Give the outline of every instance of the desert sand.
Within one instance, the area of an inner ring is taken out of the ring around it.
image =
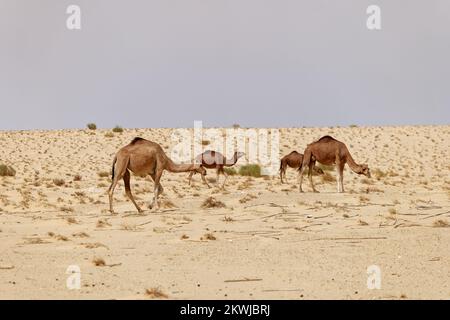
[[[450,299],[450,126],[403,126],[396,127],[280,128],[281,156],[295,150],[302,152],[307,144],[328,133],[346,144],[357,163],[368,161],[372,174],[370,179],[353,173],[347,166],[344,172],[345,194],[336,193],[335,171],[329,171],[326,177],[313,176],[319,193],[312,193],[308,180],[303,181],[305,193],[299,194],[296,170],[287,168],[288,184],[281,184],[278,176],[246,177],[238,175],[230,176],[224,191],[215,186],[209,190],[202,183],[198,174],[194,176],[194,187],[188,187],[187,173],[164,173],[161,181],[166,191],[160,196],[161,210],[138,213],[127,198],[121,181],[115,193],[115,215],[109,214],[107,193],[112,160],[116,151],[137,136],[160,143],[168,155],[171,147],[171,129],[129,129],[108,137],[109,130],[0,131],[0,162],[16,169],[15,177],[0,177],[0,299],[147,299],[158,298],[181,299]],[[153,199],[152,179],[132,176],[132,191],[143,208]],[[81,289],[69,290],[66,285],[67,269],[72,264],[80,267]],[[381,271],[381,289],[368,289],[367,267],[377,265]],[[202,204],[209,196],[220,201],[225,207],[202,208]],[[212,183],[216,173],[209,169],[208,178]],[[236,167],[246,162],[240,159]]]

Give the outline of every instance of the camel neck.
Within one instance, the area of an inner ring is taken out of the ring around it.
[[[178,172],[185,172],[190,171],[193,169],[194,165],[192,164],[178,164],[174,163],[171,159],[167,157],[167,164],[168,164],[166,169],[171,172],[177,173]]]
[[[360,173],[361,169],[361,166],[355,162],[353,158],[347,148],[347,162],[352,171],[354,171],[356,173]]]

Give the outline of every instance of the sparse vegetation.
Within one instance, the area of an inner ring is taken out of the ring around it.
[[[259,165],[255,164],[248,164],[250,165],[245,165],[240,167],[239,172],[240,175],[242,176],[261,177],[261,168]]]

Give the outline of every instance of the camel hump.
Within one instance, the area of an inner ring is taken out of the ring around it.
[[[296,151],[293,151],[289,154],[300,154],[300,153]]]
[[[130,144],[133,145],[140,141],[145,141],[146,139],[139,137],[135,137],[131,142]]]
[[[326,135],[322,137],[318,140],[317,141],[317,142],[321,141],[319,142],[335,141],[338,141],[329,135]]]

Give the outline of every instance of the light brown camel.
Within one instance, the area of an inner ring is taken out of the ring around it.
[[[228,174],[224,171],[224,167],[231,167],[237,162],[239,158],[245,155],[244,153],[240,152],[235,152],[231,160],[229,160],[220,153],[215,151],[207,150],[201,154],[196,157],[196,163],[200,163],[204,167],[208,169],[216,169],[217,178],[216,181],[217,185],[219,182],[219,175],[223,174],[225,178],[223,182],[222,187],[224,187]],[[191,171],[189,178],[189,186],[191,183],[192,176],[197,172]],[[210,186],[206,183],[208,187]],[[206,180],[203,181],[206,182]]]
[[[303,154],[301,154],[296,151],[292,151],[292,152],[280,159],[280,175],[281,183],[284,183],[283,178],[283,176],[287,183],[286,173],[286,170],[288,166],[295,169],[301,170],[302,166],[303,158]],[[318,174],[324,174],[323,170],[319,168],[314,165],[313,168],[314,172]]]
[[[317,161],[325,165],[336,165],[337,173],[338,177],[337,182],[337,186],[338,192],[344,192],[343,181],[343,172],[345,164],[348,163],[351,170],[358,174],[362,174],[370,178],[370,171],[367,164],[360,165],[355,162],[349,152],[345,144],[329,136],[325,136],[314,142],[308,145],[305,150],[302,167],[299,173],[300,177],[300,192],[302,192],[303,171],[309,168],[308,175],[311,186],[314,192],[318,192],[315,188],[312,179],[311,171],[315,161]]]
[[[112,183],[108,190],[110,209],[111,213],[114,213],[112,202],[114,190],[119,180],[123,178],[125,186],[125,190],[128,197],[135,206],[138,211],[142,212],[141,208],[136,203],[131,192],[130,183],[130,171],[139,176],[145,176],[150,175],[154,182],[154,198],[150,208],[158,208],[158,204],[157,200],[159,195],[163,192],[163,188],[159,181],[164,170],[172,172],[199,172],[205,181],[206,170],[198,164],[175,164],[165,153],[159,144],[137,137],[132,140],[129,144],[119,150],[114,158],[112,168]]]

